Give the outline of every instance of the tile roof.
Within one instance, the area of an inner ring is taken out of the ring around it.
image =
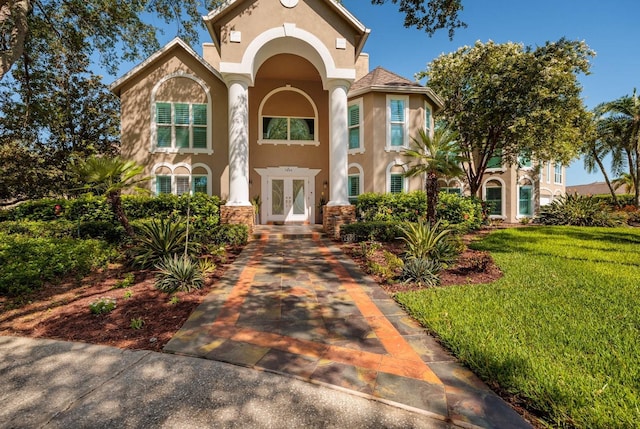
[[[424,88],[424,86],[417,82],[411,81],[401,76],[387,70],[381,67],[376,67],[376,68],[357,81],[352,85],[350,90],[353,92],[374,87],[383,87],[396,88],[400,87],[405,88],[409,87],[418,88]]]
[[[608,187],[605,182],[592,182],[594,183],[580,185],[566,186],[566,194],[572,194],[576,193],[579,195],[591,195],[610,194],[610,191]],[[624,187],[620,187],[614,192],[619,195],[626,193]]]

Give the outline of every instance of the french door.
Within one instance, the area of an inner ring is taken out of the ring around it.
[[[269,194],[267,204],[268,214],[267,212],[268,221],[297,223],[300,222],[309,222],[311,213],[309,205],[307,178],[283,177],[271,177],[268,181]]]

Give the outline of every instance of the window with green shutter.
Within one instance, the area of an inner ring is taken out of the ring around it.
[[[192,179],[192,183],[193,193],[202,193],[206,194],[208,193],[207,186],[207,176],[193,176]]]
[[[496,187],[487,187],[486,190],[485,200],[489,208],[489,215],[502,216],[502,187]]]
[[[350,204],[355,204],[360,193],[360,175],[349,175],[348,178],[348,197]]]
[[[349,106],[348,113],[349,142],[349,149],[356,149],[360,148],[360,107],[358,103],[353,105]]]
[[[501,168],[502,166],[502,155],[501,151],[497,151],[494,156],[493,156],[489,159],[487,163],[487,167],[488,169],[497,168]]]
[[[172,189],[171,176],[160,175],[156,177],[156,195],[165,194],[172,194]]]
[[[395,147],[400,147],[405,145],[405,129],[406,125],[405,110],[405,99],[391,99],[389,102],[390,118],[389,116],[390,126],[390,146]]]
[[[400,193],[404,191],[404,178],[402,174],[391,174],[390,177],[390,193]]]
[[[522,215],[529,216],[533,214],[532,199],[532,186],[526,185],[519,187],[519,214]]]
[[[206,149],[208,145],[207,143],[208,117],[206,104],[173,103],[165,102],[156,102],[156,147],[161,148],[186,149]]]

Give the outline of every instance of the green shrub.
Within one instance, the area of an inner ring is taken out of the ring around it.
[[[130,328],[136,330],[137,330],[141,329],[144,325],[144,320],[141,318],[132,318],[130,322]]]
[[[423,259],[433,259],[440,263],[450,262],[458,255],[453,246],[446,242],[448,236],[452,231],[448,229],[442,229],[439,221],[433,225],[419,221],[420,222],[406,224],[401,227],[403,234],[402,239],[406,244],[406,254],[408,258]]]
[[[135,277],[133,273],[127,273],[124,278],[116,282],[112,289],[116,289],[127,288],[133,285],[135,281]]]
[[[77,237],[77,226],[72,222],[64,220],[48,221],[23,221],[8,221],[0,223],[0,232],[8,234],[19,234],[25,236],[36,238],[40,237],[43,238],[68,238]]]
[[[601,200],[589,196],[585,196],[572,194],[560,197],[549,204],[544,206],[540,209],[539,222],[545,225],[562,225],[599,227],[613,227],[621,224],[624,216],[614,213],[609,205]]]
[[[8,235],[0,232],[0,295],[19,295],[33,291],[41,287],[47,281],[58,281],[66,276],[73,274],[80,278],[97,268],[105,266],[108,262],[116,259],[118,255],[114,249],[106,243],[98,240],[80,240],[68,238],[32,237],[21,235]]]
[[[380,277],[382,281],[387,282],[396,277],[399,273],[403,266],[403,261],[399,257],[387,250],[383,251],[384,263],[379,263],[371,259],[367,259],[368,272]]]
[[[422,191],[416,191],[408,193],[387,194],[367,193],[359,195],[356,205],[356,211],[358,220],[365,222],[388,222],[397,221],[415,222],[426,213],[426,194]]]
[[[124,229],[121,224],[110,221],[99,221],[90,221],[80,222],[77,226],[77,235],[81,238],[88,238],[101,239],[113,244],[121,243],[128,238]]]
[[[616,196],[619,205],[624,206],[633,205],[634,203],[635,196],[631,194],[622,194]],[[592,198],[597,201],[606,203],[606,204],[612,206],[610,207],[615,207],[610,194],[600,194],[596,195],[593,195]]]
[[[5,220],[9,220],[44,221],[53,220],[59,217],[56,213],[56,206],[59,206],[63,212],[67,201],[63,199],[40,199],[38,200],[28,201],[21,203],[5,212]]]
[[[160,218],[162,219],[153,219],[149,222],[143,223],[138,227],[135,246],[130,250],[133,264],[140,267],[149,268],[153,266],[159,261],[165,258],[184,253],[186,240],[186,223]],[[187,252],[189,256],[195,255],[197,251],[197,244],[191,241],[187,247]]]
[[[167,293],[172,293],[180,290],[189,292],[193,289],[198,289],[202,287],[204,283],[204,274],[200,265],[188,257],[174,255],[172,256],[163,258],[161,262],[156,265],[157,272],[156,277],[155,286],[160,290]]]
[[[464,233],[473,230],[479,229],[486,221],[483,211],[482,202],[472,197],[461,196],[456,194],[440,192],[437,207],[437,218],[442,221],[443,227],[454,229],[459,232]]]
[[[440,284],[439,274],[443,267],[435,260],[431,259],[411,258],[404,263],[401,276],[402,280],[406,283],[415,283],[421,286],[432,287]]]
[[[102,297],[92,302],[89,306],[90,312],[97,315],[104,314],[108,313],[112,311],[116,308],[116,299],[109,297]]]
[[[402,233],[398,222],[390,221],[362,221],[341,226],[340,233],[343,241],[361,242],[362,241],[371,241],[390,242],[396,240]]]
[[[114,215],[112,210],[107,203],[105,197],[101,196],[97,196],[89,193],[70,200],[66,201],[64,208],[63,215],[68,220],[84,222],[109,222],[115,224],[118,222]]]
[[[203,243],[207,245],[211,244],[216,245],[245,246],[248,241],[249,231],[247,225],[229,224],[225,224],[221,225],[216,225],[206,229],[201,229],[197,224],[194,228],[194,235]]]

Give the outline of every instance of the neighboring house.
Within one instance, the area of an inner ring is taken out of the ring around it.
[[[369,58],[362,50],[370,31],[340,4],[332,0],[230,0],[203,18],[213,43],[204,43],[202,57],[180,39],[175,39],[114,83],[110,89],[121,98],[122,156],[145,166],[145,173],[152,177],[151,190],[156,193],[202,192],[219,196],[227,202],[221,209],[222,222],[253,224],[254,214],[251,200],[260,196],[260,223],[321,223],[320,208],[325,203],[324,221],[341,217],[346,223],[354,218],[353,201],[363,192],[400,192],[422,189],[421,178],[408,179],[403,176],[406,160],[401,154],[421,128],[433,129],[433,114],[443,106],[442,100],[430,89],[381,68],[369,71]],[[496,201],[500,198],[501,216],[511,222],[517,215],[511,201],[518,201],[508,168],[492,181],[485,183],[486,195]],[[548,187],[549,199],[553,197],[556,187]],[[496,192],[496,183],[504,188]]]

